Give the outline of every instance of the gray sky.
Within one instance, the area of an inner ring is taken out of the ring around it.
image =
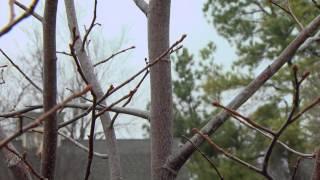
[[[146,18],[142,12],[137,8],[132,0],[122,0],[112,1],[98,0],[98,9],[97,22],[101,23],[102,27],[96,27],[93,31],[99,34],[106,42],[104,47],[107,53],[119,43],[119,39],[122,38],[121,49],[126,48],[132,45],[136,45],[136,49],[132,50],[122,58],[114,59],[114,61],[122,61],[123,66],[119,67],[119,63],[114,63],[115,67],[111,67],[111,69],[115,68],[120,72],[114,80],[115,82],[123,80],[144,66],[144,58],[147,57],[147,23]],[[172,0],[171,11],[171,31],[170,37],[171,43],[175,42],[183,34],[188,34],[187,38],[183,43],[192,53],[196,53],[210,41],[213,41],[217,46],[217,51],[215,54],[215,59],[226,66],[230,66],[231,63],[236,57],[234,50],[226,41],[218,35],[211,25],[208,24],[202,11],[202,7],[205,0]],[[0,38],[0,47],[14,57],[22,52],[28,42],[28,34],[25,32],[30,32],[30,25],[40,27],[39,23],[31,17],[29,17],[17,26],[8,34]],[[124,127],[117,131],[118,137],[123,138],[141,138],[143,133],[140,129],[143,121],[127,117],[123,119]],[[60,1],[58,17],[60,21],[58,25],[58,32],[60,37],[58,49],[67,51],[66,46],[68,34],[64,15],[65,11],[63,5],[63,1]],[[76,4],[80,5],[77,12],[80,18],[79,25],[89,25],[92,17],[93,1],[86,1],[85,5],[82,1],[76,0]],[[149,82],[145,81],[136,99],[130,106],[145,110],[146,104],[149,100],[149,94],[148,90]],[[0,28],[7,22],[9,13],[8,12],[7,0],[0,0]],[[41,4],[37,9],[37,13],[41,14]],[[25,4],[30,3],[30,0],[20,0]],[[0,56],[0,64],[8,63],[3,61]],[[124,77],[118,77],[124,74]]]

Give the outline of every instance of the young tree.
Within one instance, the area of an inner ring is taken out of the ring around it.
[[[44,54],[43,71],[43,98],[44,112],[46,112],[53,108],[56,104],[57,94],[57,70],[56,43],[56,18],[58,2],[57,0],[46,0],[45,5],[43,23],[43,50]],[[55,173],[56,152],[57,144],[57,116],[56,112],[51,113],[44,122],[43,150],[42,154],[41,165],[41,174],[46,178],[53,180]]]

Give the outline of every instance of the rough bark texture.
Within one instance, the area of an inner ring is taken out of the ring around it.
[[[317,149],[315,152],[315,156],[316,154],[314,162],[314,167],[313,171],[312,180],[320,180],[320,149]]]
[[[5,148],[1,148],[1,152],[4,156],[7,163],[7,165],[15,179],[16,180],[32,180],[32,177],[27,167],[22,160],[13,153],[8,150],[4,147]],[[1,127],[0,128],[0,141],[6,138],[6,136]],[[17,151],[13,145],[11,144],[13,143],[8,143],[7,146],[12,150]]]
[[[56,55],[56,20],[57,8],[58,0],[46,0],[45,3],[44,17],[43,28],[43,49],[44,53],[43,76],[43,96],[44,112],[48,111],[56,105],[57,92],[56,63],[57,60]],[[56,153],[57,141],[57,124],[56,113],[52,113],[47,119],[44,123],[43,146],[42,156],[41,163],[41,174],[50,180],[54,180],[55,170]]]
[[[172,93],[171,70],[171,64],[169,56],[168,55],[150,69],[151,97],[151,112],[150,116],[151,130],[151,175],[153,180],[168,179],[163,176],[166,170],[162,168],[168,156],[171,154],[173,137],[172,128],[173,121],[172,112],[173,107],[172,104]],[[169,34],[170,12],[170,8],[171,0],[152,0],[149,2],[148,23],[148,41],[149,59],[152,61],[163,52],[169,48]]]
[[[245,88],[227,105],[228,108],[236,110],[244,103],[269,79],[287,62],[292,59],[292,58],[302,44],[317,31],[320,25],[320,16],[318,16],[293,40],[274,62],[270,65],[259,75]],[[180,149],[177,153],[174,154],[169,157],[165,167],[168,168],[167,175],[173,178],[175,175],[189,158],[195,150],[192,144],[187,141]],[[223,111],[210,120],[201,130],[204,133],[209,135],[215,132],[225,121],[229,116],[225,111]],[[204,139],[198,135],[194,135],[191,140],[195,145],[199,146],[203,143]]]
[[[109,156],[110,180],[118,180],[122,179],[121,173],[120,158],[115,133],[113,128],[109,128],[111,120],[109,113],[105,112],[100,118],[102,123],[103,128],[106,139],[107,147],[107,153]],[[85,50],[81,50],[82,42],[81,36],[75,43],[75,50],[80,64],[83,72],[86,79],[92,86],[93,90],[99,100],[103,96],[104,92],[103,92],[101,87],[95,74],[92,62],[89,57]],[[71,34],[72,34],[74,27],[77,35],[80,35],[79,31],[79,27],[77,22],[76,13],[73,0],[65,0],[66,11],[68,20],[69,29]],[[106,105],[105,100],[100,104]]]

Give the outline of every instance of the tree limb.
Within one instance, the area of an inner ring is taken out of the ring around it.
[[[148,16],[149,6],[147,2],[144,0],[133,0],[137,7],[144,13],[147,18]]]
[[[10,22],[4,27],[1,29],[0,30],[0,37],[5,34],[9,32],[12,28],[24,19],[31,15],[39,1],[40,0],[33,0],[30,5],[28,9],[20,16],[16,19]]]
[[[283,51],[275,61],[271,64],[261,73],[245,88],[229,103],[228,108],[236,110],[251,97],[254,93],[258,91],[260,87],[278,71],[287,61],[291,60],[298,49],[303,43],[317,31],[320,24],[320,16],[318,16],[303,30],[299,34]],[[179,151],[169,157],[166,163],[164,168],[169,167],[177,172],[189,158],[195,150],[190,142],[186,142],[179,150]],[[226,111],[222,111],[217,115],[210,120],[200,131],[204,133],[209,135],[215,132],[225,121],[230,115]],[[191,139],[193,143],[198,146],[204,142],[204,138],[198,135],[194,135]]]
[[[68,22],[69,29],[71,36],[74,31],[79,38],[75,43],[75,51],[83,72],[86,78],[93,88],[93,90],[97,97],[97,99],[101,98],[104,94],[96,76],[92,62],[90,58],[86,52],[82,47],[83,44],[82,39],[80,36],[79,28],[77,20],[75,8],[73,0],[65,0],[65,4]],[[119,180],[122,178],[121,171],[120,160],[116,138],[114,130],[109,128],[111,121],[110,113],[106,112],[101,116],[101,121],[105,135],[106,139],[107,147],[107,152],[109,156],[110,180]],[[105,100],[101,104],[106,105]]]

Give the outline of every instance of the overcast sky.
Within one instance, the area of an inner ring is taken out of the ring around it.
[[[113,80],[118,81],[124,79],[144,66],[144,58],[147,57],[147,23],[146,18],[142,12],[137,8],[132,0],[118,0],[114,1],[98,0],[98,8],[97,21],[103,25],[93,30],[106,41],[105,46],[107,52],[116,47],[121,38],[121,49],[134,45],[136,49],[130,51],[126,56],[123,64],[127,67],[116,67],[120,75],[127,75]],[[208,24],[202,11],[202,7],[205,0],[172,0],[171,11],[171,28],[170,37],[171,43],[175,42],[183,34],[187,34],[187,38],[182,44],[195,54],[211,40],[217,45],[217,51],[215,54],[215,59],[224,65],[229,66],[236,56],[232,47],[222,38],[218,35],[211,25]],[[19,54],[18,49],[24,49],[28,41],[28,35],[26,32],[30,33],[30,29],[36,27],[40,28],[40,23],[30,17],[14,28],[11,32],[0,38],[0,48],[4,50],[14,57]],[[139,120],[133,120],[133,118],[124,118],[125,120],[123,128],[117,132],[119,138],[141,138],[143,133],[140,128],[143,121]],[[63,42],[69,36],[67,31],[63,1],[59,1],[58,26],[59,42],[58,50],[62,50],[67,44]],[[84,1],[76,0],[76,4],[80,5],[77,10],[80,18],[79,26],[89,25],[92,17],[93,1],[85,1],[86,4],[82,4]],[[135,102],[131,105],[145,110],[146,103],[149,102],[148,81],[146,81],[140,91]],[[7,0],[1,0],[0,11],[0,28],[8,21],[8,11]],[[41,5],[37,7],[37,12],[41,15]],[[30,3],[30,0],[20,0],[25,4]],[[0,57],[0,64],[7,63]]]

